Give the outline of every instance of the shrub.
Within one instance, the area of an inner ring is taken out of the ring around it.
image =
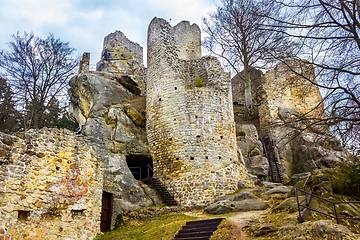
[[[201,77],[198,77],[196,78],[194,83],[196,87],[204,87],[205,85],[205,84],[202,79]]]
[[[339,164],[340,170],[344,176],[344,180],[345,180],[349,187],[350,193],[353,195],[357,195],[355,196],[360,197],[360,158],[358,157],[353,157],[355,158],[349,161],[341,161]]]

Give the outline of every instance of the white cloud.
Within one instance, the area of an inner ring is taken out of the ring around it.
[[[167,0],[146,0],[153,8],[160,9],[164,12],[166,16],[157,16],[165,19],[169,21],[171,18],[171,24],[174,25],[183,20],[187,20],[200,26],[201,26],[202,18],[207,15],[207,13],[215,9],[214,1],[208,0],[196,0],[198,1],[190,0],[169,1]],[[169,17],[167,19],[164,17]]]
[[[69,1],[63,0],[35,0],[37,1],[31,0],[14,0],[13,5],[16,9],[16,14],[29,21],[35,24],[40,24],[44,23],[49,24],[62,24],[67,22],[68,18],[67,12],[71,9],[71,5]]]
[[[11,35],[19,31],[20,33],[33,31],[35,35],[44,37],[48,36],[49,32],[53,33],[56,38],[60,38],[63,41],[69,41],[71,46],[77,49],[80,55],[86,51],[91,52],[91,61],[94,65],[99,60],[104,37],[115,30],[120,30],[131,40],[140,44],[146,49],[146,45],[147,27],[153,17],[158,17],[163,18],[169,21],[171,18],[171,25],[175,25],[181,21],[186,20],[198,24],[201,28],[201,18],[205,16],[210,11],[215,9],[215,3],[220,0],[120,0],[12,0],[8,0],[1,3],[0,16],[0,49],[7,49],[6,43],[12,41]]]

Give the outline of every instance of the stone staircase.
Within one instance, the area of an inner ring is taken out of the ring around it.
[[[157,178],[151,177],[152,178],[143,179],[141,180],[145,183],[155,188],[155,189],[161,197],[167,206],[178,206],[178,202],[174,199],[173,195],[169,192],[163,183]]]
[[[272,182],[283,183],[282,169],[277,152],[276,153],[275,145],[271,139],[269,138],[262,138],[261,141],[263,145],[264,153],[266,157],[268,160],[271,180]]]
[[[194,221],[187,222],[177,234],[174,239],[177,240],[209,240],[213,233],[224,218],[216,218],[218,219],[213,219]]]

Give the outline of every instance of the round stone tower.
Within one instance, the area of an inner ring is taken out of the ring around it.
[[[237,190],[239,180],[250,184],[245,168],[239,160],[238,156],[235,131],[235,125],[233,113],[230,74],[225,72],[216,58],[208,56],[201,58],[200,30],[197,25],[184,21],[173,27],[163,19],[155,18],[151,22],[148,29],[148,67],[146,80],[147,90],[147,104],[146,108],[147,120],[147,131],[151,154],[154,161],[154,177],[158,178],[167,186],[170,191],[175,190],[174,197],[184,205],[204,205],[209,203],[219,196],[231,193]]]

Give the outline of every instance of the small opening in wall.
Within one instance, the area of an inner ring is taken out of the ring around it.
[[[178,119],[174,118],[174,122],[175,121]]]
[[[179,160],[179,157],[177,157],[176,160]]]
[[[196,138],[200,138],[200,135],[197,135]]]
[[[198,116],[195,116],[195,118],[198,118]]]
[[[172,141],[172,138],[169,138],[169,141]]]
[[[220,136],[220,139],[223,139],[223,136]]]
[[[194,157],[190,157],[190,160],[194,160]]]
[[[19,210],[18,213],[18,221],[25,221],[29,218],[30,214],[30,211]]]
[[[177,87],[173,88],[176,90],[177,90]]]
[[[207,159],[208,159],[208,156],[204,157]]]
[[[85,209],[81,209],[79,210],[71,210],[71,214],[73,218],[80,217],[80,216],[84,216],[85,214]]]
[[[57,171],[60,170],[60,167],[57,166],[56,169]]]
[[[220,159],[221,159],[221,156],[217,157]]]
[[[161,98],[159,98],[159,101],[161,101]]]

